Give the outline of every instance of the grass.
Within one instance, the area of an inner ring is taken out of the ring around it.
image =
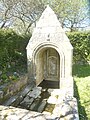
[[[80,120],[90,120],[90,66],[88,65],[82,65],[84,66],[80,65],[74,65],[73,67],[73,71],[74,81],[75,95],[73,95],[77,98],[78,106],[79,116]]]

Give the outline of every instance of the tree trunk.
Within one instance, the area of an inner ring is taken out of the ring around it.
[[[4,21],[0,28],[1,28],[1,29],[5,27],[6,21]]]

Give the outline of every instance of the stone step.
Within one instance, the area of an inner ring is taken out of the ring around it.
[[[10,106],[11,105],[15,107],[17,107],[19,104],[24,98],[27,94],[28,94],[29,90],[30,92],[33,87],[33,84],[29,84],[29,85],[22,90],[22,91],[17,93],[17,95],[13,96],[9,99],[3,103],[3,105]]]
[[[47,102],[44,98],[44,101],[43,99],[40,105],[37,110],[37,111],[41,113],[41,111],[42,113],[47,103]]]
[[[8,101],[7,101],[2,105],[8,106],[13,105],[13,104],[18,98],[17,94],[16,96],[11,97]]]
[[[21,91],[20,96],[25,97],[32,89],[34,85],[33,84],[29,84],[26,88]]]
[[[42,87],[35,87],[31,90],[33,91],[31,91],[27,94],[28,96],[36,99],[41,93]]]
[[[36,111],[37,111],[39,105],[41,101],[41,100],[42,99],[39,98],[35,99],[35,100],[31,105],[29,109],[29,110]]]
[[[29,109],[30,105],[33,103],[34,99],[35,98],[30,98],[27,96],[26,96],[23,101],[19,104],[22,108]]]

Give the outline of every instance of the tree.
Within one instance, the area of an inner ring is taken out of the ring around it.
[[[44,5],[42,1],[43,0],[35,0],[37,1],[31,0],[8,0],[10,1],[6,0],[2,0],[0,1],[1,5],[0,7],[1,11],[0,16],[1,28],[5,27],[8,23],[9,24],[11,28],[11,25],[14,26],[18,25],[17,22],[22,24],[21,25],[21,26],[19,27],[24,26],[25,31],[23,32],[27,32],[30,30],[28,30],[30,27],[32,23],[36,22],[36,21],[41,14],[42,12],[43,9],[44,11]]]
[[[0,0],[0,26],[1,24],[0,28],[2,28],[6,26],[7,22],[9,23],[11,18],[13,17],[10,15],[10,13],[13,7],[12,2],[5,0]],[[10,3],[10,4],[9,5],[9,3]]]
[[[88,11],[89,21],[89,25],[90,23],[90,0],[88,0]]]
[[[24,33],[28,33],[30,30],[31,25],[37,21],[41,15],[41,14],[45,8],[48,3],[56,13],[62,25],[62,27],[65,27],[70,28],[71,31],[75,30],[79,27],[81,27],[82,22],[86,20],[84,19],[87,19],[87,15],[86,6],[87,3],[86,0],[53,0],[0,0],[0,26],[1,28],[8,27],[12,27],[18,31],[20,32],[23,31]]]
[[[81,26],[82,22],[86,20],[88,16],[87,17],[87,12],[86,8],[87,4],[87,0],[55,0],[54,3],[54,9],[56,13],[58,16],[58,17],[61,21],[62,26],[64,27],[64,26],[68,28],[70,28],[71,31],[73,31],[77,29],[78,28],[83,27]]]
[[[23,24],[24,28],[26,29],[25,32],[28,32],[29,30],[29,29],[34,22],[37,22],[35,21],[39,18],[38,17],[41,13],[43,8],[40,4],[38,0],[34,1],[35,0],[24,0],[20,1],[20,2],[16,7],[14,11],[15,11],[13,15],[13,16],[17,18],[17,22],[19,19]]]

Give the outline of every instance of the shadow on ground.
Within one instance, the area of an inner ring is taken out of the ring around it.
[[[88,120],[86,112],[84,107],[81,105],[80,98],[78,91],[78,88],[75,81],[74,82],[74,96],[77,100],[78,106],[79,118],[81,120]]]
[[[82,77],[86,77],[90,76],[90,65],[73,65],[73,76]]]

